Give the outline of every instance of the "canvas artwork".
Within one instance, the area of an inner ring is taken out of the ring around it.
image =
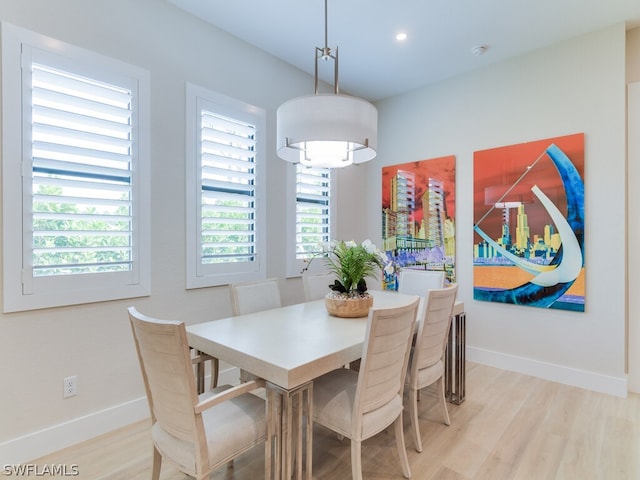
[[[584,221],[584,133],[565,136],[474,152],[474,299],[479,300],[545,308],[584,311],[585,302]]]
[[[383,248],[387,255],[389,262],[383,273],[383,289],[398,290],[398,273],[401,268],[408,268],[445,271],[447,283],[455,282],[455,156],[437,158],[383,167],[382,172],[382,218]]]

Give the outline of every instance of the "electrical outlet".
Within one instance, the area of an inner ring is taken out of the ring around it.
[[[77,385],[77,376],[72,376],[63,378],[63,398],[67,398],[78,394]]]

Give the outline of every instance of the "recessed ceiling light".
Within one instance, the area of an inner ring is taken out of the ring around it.
[[[396,34],[396,37],[395,37],[397,41],[405,41],[407,38],[407,34],[403,32]]]

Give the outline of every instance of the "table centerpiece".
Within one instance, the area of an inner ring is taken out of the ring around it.
[[[325,306],[331,315],[350,318],[367,316],[369,309],[373,304],[373,298],[367,291],[366,277],[376,277],[386,261],[386,255],[377,248],[368,238],[359,245],[353,241],[341,241],[333,242],[325,259],[328,268],[336,277],[333,284],[327,285],[331,291],[325,296]]]

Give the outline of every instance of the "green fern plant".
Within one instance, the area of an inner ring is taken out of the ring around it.
[[[352,241],[348,242],[340,241],[335,243],[326,259],[329,270],[337,276],[333,284],[328,286],[332,291],[353,296],[366,293],[367,289],[365,278],[371,276],[376,278],[380,270],[384,265],[384,256],[371,241],[367,240],[359,245]]]

